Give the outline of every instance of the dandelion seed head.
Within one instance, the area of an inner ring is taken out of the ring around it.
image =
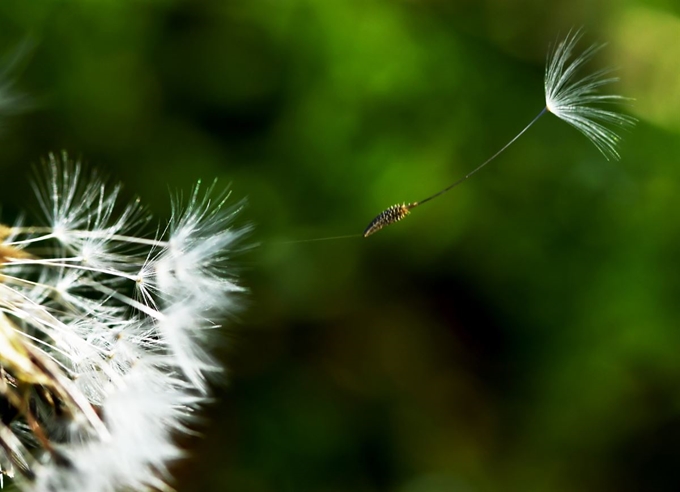
[[[166,464],[182,455],[172,436],[184,431],[208,393],[207,376],[221,369],[208,350],[217,321],[235,304],[233,294],[241,290],[225,262],[246,230],[233,228],[232,219],[240,207],[229,207],[226,193],[211,199],[215,187],[196,186],[186,203],[175,199],[170,223],[149,235],[140,234],[151,218],[138,199],[126,206],[119,205],[120,186],[107,187],[103,179],[62,154],[48,156],[45,175],[35,186],[46,225],[0,225],[0,394],[17,409],[17,417],[5,428],[0,425],[0,472],[8,476],[16,472],[19,486],[30,491],[77,490],[100,491],[162,489],[169,478]]]

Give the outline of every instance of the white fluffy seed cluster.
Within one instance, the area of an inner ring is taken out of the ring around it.
[[[232,221],[240,206],[227,207],[225,193],[212,200],[213,188],[196,186],[187,200],[175,199],[170,223],[150,236],[143,235],[151,219],[137,201],[123,208],[117,203],[120,187],[105,188],[103,181],[64,156],[49,156],[47,177],[36,188],[47,222],[45,226],[0,226],[0,465],[4,475],[16,476],[15,483],[23,490],[42,492],[68,490],[81,491],[154,490],[167,488],[167,464],[182,455],[173,438],[184,430],[196,409],[207,398],[206,375],[220,369],[206,349],[216,322],[235,308],[235,293],[242,291],[226,268],[229,257],[248,228],[233,228]]]

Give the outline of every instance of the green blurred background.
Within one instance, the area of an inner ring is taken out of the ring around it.
[[[243,312],[230,322],[220,354],[229,368],[227,384],[215,385],[215,400],[198,426],[205,437],[184,439],[191,458],[173,467],[179,491],[282,492],[680,491],[680,138],[680,5],[674,1],[338,0],[125,1],[123,0],[0,2],[0,44],[8,55],[32,44],[13,72],[14,90],[28,95],[20,114],[5,116],[0,137],[0,199],[6,216],[36,206],[30,190],[30,167],[51,151],[65,150],[125,183],[128,198],[138,194],[160,218],[169,214],[168,190],[188,190],[198,178],[231,184],[234,197],[249,199],[240,221],[257,225],[248,241],[259,246],[235,258],[248,293]],[[607,162],[584,136],[552,116],[546,116],[500,158],[458,189],[415,211],[412,217],[367,239],[298,243],[293,240],[359,233],[379,211],[397,202],[419,200],[456,180],[499,149],[543,107],[543,68],[548,46],[574,26],[587,30],[581,46],[608,41],[590,69],[615,66],[622,81],[610,90],[636,99],[624,110],[641,120],[621,145],[622,162]]]

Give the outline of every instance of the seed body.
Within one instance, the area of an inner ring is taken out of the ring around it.
[[[364,231],[363,236],[367,237],[385,227],[401,220],[410,213],[410,209],[414,207],[416,204],[409,203],[409,204],[394,205],[381,212],[378,216],[374,218]]]

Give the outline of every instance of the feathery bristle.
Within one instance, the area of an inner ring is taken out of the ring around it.
[[[615,130],[631,128],[636,122],[636,118],[596,106],[629,101],[621,95],[599,93],[601,88],[617,81],[616,77],[610,76],[611,70],[602,69],[578,78],[577,74],[590,59],[601,49],[604,45],[592,45],[579,55],[574,55],[575,48],[582,35],[581,29],[567,34],[566,38],[562,41],[549,53],[545,69],[545,77],[544,81],[546,108],[553,114],[583,133],[600,151],[606,159],[616,160],[620,158],[617,148],[621,139]]]
[[[105,492],[124,490],[169,490],[167,465],[183,454],[173,437],[187,430],[198,408],[208,399],[208,376],[222,369],[210,354],[218,321],[237,306],[234,294],[241,290],[231,273],[229,257],[245,229],[232,227],[231,220],[241,206],[227,206],[228,193],[212,193],[213,188],[196,185],[187,200],[176,199],[169,224],[157,231],[146,226],[151,220],[137,199],[127,206],[119,206],[119,185],[108,189],[101,179],[64,155],[50,155],[45,165],[47,175],[35,186],[47,223],[38,226],[0,225],[0,487],[3,476],[15,476],[14,483],[22,491],[39,492],[74,490]]]

